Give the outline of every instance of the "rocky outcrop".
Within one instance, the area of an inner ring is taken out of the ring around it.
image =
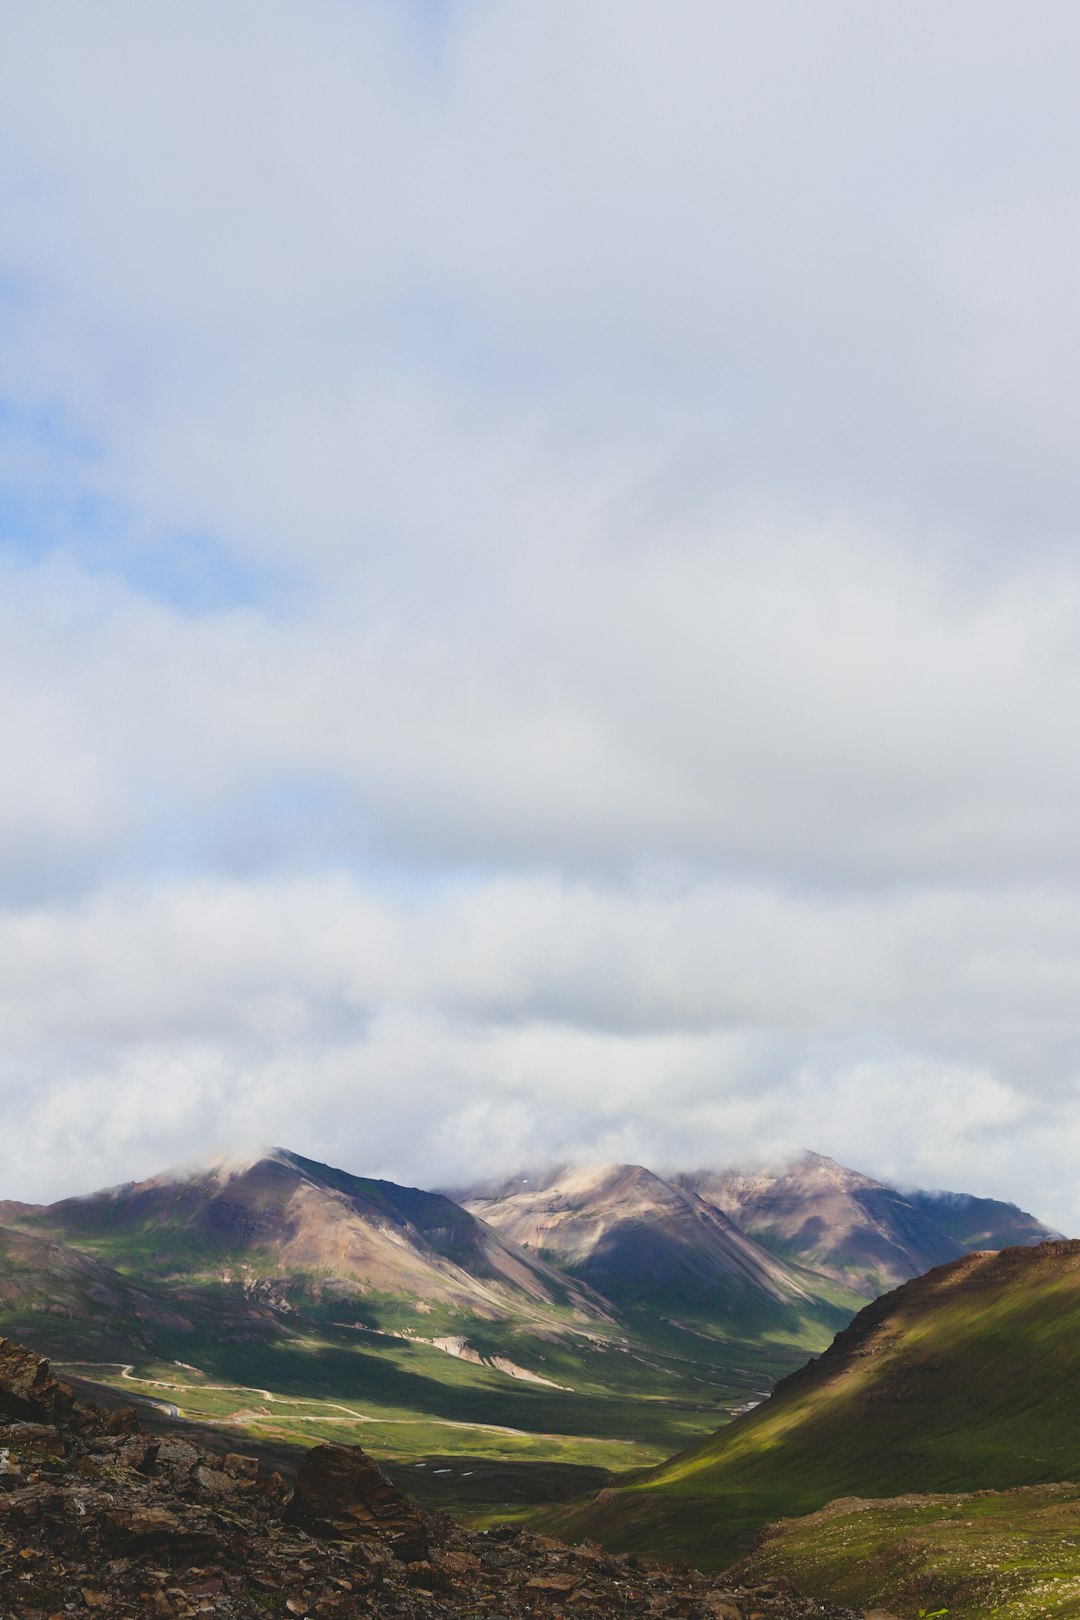
[[[431,1620],[437,1616],[507,1620],[568,1615],[677,1617],[688,1620],[858,1620],[852,1610],[814,1603],[780,1580],[742,1589],[686,1568],[609,1555],[594,1543],[572,1546],[510,1526],[478,1534],[413,1506],[359,1447],[319,1446],[307,1455],[292,1493],[279,1474],[263,1475],[255,1457],[205,1452],[184,1437],[143,1435],[133,1408],[110,1413],[76,1402],[39,1355],[9,1340],[0,1340],[0,1615],[5,1620],[48,1620],[99,1614],[111,1620],[181,1620],[204,1614],[253,1620],[270,1613],[324,1620]]]
[[[348,1538],[364,1537],[382,1539],[398,1559],[407,1564],[426,1557],[429,1549],[427,1530],[420,1512],[399,1492],[371,1457],[358,1447],[323,1444],[308,1452],[299,1470],[294,1492],[285,1514],[286,1521],[325,1536]]]
[[[0,1340],[0,1417],[20,1418],[35,1422],[51,1423],[73,1411],[74,1399],[71,1390],[52,1377],[48,1362],[31,1350],[15,1341],[4,1338]]]

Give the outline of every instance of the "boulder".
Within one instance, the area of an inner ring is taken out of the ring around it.
[[[0,1524],[25,1525],[33,1524],[46,1517],[62,1515],[66,1511],[67,1499],[65,1492],[49,1483],[33,1483],[6,1494],[0,1494]]]
[[[413,1562],[428,1557],[428,1536],[423,1517],[361,1447],[323,1444],[308,1452],[298,1472],[294,1494],[285,1514],[288,1521],[315,1533],[339,1538],[378,1539],[386,1543],[401,1562]]]
[[[101,1423],[102,1432],[111,1436],[131,1436],[141,1433],[141,1425],[137,1410],[132,1405],[124,1405],[108,1412]]]
[[[52,1377],[48,1360],[13,1339],[0,1338],[0,1419],[12,1419],[51,1424],[65,1417],[74,1405],[72,1391]]]
[[[136,1434],[124,1439],[121,1444],[117,1453],[118,1461],[124,1466],[144,1475],[153,1473],[160,1446],[160,1442],[142,1434]]]
[[[191,1523],[160,1507],[139,1504],[124,1510],[105,1511],[97,1526],[110,1549],[127,1556],[150,1552],[160,1556],[170,1556],[188,1559],[218,1557],[227,1550],[224,1540],[205,1522]]]
[[[212,1495],[228,1495],[238,1492],[242,1487],[241,1482],[223,1470],[201,1464],[194,1469],[191,1477],[198,1486]]]
[[[196,1448],[181,1436],[169,1435],[160,1441],[157,1454],[157,1463],[166,1468],[176,1477],[188,1476],[201,1461],[200,1454]]]
[[[248,1480],[255,1480],[259,1472],[259,1461],[257,1457],[234,1453],[226,1453],[222,1466],[226,1473],[236,1478]]]

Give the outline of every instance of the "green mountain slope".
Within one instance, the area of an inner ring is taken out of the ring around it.
[[[104,1354],[125,1346],[145,1347],[154,1343],[156,1334],[186,1334],[193,1331],[193,1324],[169,1293],[152,1284],[140,1285],[78,1250],[46,1237],[0,1226],[0,1321],[35,1333],[40,1343],[51,1347],[78,1344]]]
[[[1062,1242],[969,1255],[907,1284],[867,1306],[822,1356],[779,1384],[770,1399],[721,1431],[618,1490],[609,1490],[560,1519],[561,1529],[595,1536],[612,1546],[678,1552],[716,1567],[744,1550],[762,1524],[783,1516],[812,1512],[838,1496],[984,1490],[1080,1477],[1080,1407],[1075,1399],[1076,1346],[1080,1340],[1080,1243]]]

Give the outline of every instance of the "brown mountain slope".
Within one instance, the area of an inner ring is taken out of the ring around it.
[[[152,1269],[164,1276],[183,1277],[236,1264],[280,1274],[304,1273],[382,1293],[409,1295],[495,1318],[505,1313],[509,1299],[539,1307],[568,1304],[588,1315],[604,1315],[604,1304],[443,1196],[338,1171],[282,1149],[270,1149],[246,1161],[221,1160],[186,1171],[175,1171],[19,1214],[20,1227],[54,1235],[132,1269]]]
[[[701,1171],[677,1175],[673,1180],[720,1210],[762,1246],[788,1260],[826,1274],[868,1298],[961,1255],[965,1247],[941,1227],[927,1210],[916,1206],[898,1191],[816,1153],[806,1153],[789,1165],[751,1170]]]
[[[677,1292],[699,1293],[718,1288],[748,1292],[779,1305],[809,1304],[813,1296],[808,1280],[751,1240],[725,1214],[685,1187],[667,1182],[641,1166],[610,1164],[559,1171],[513,1182],[503,1196],[468,1199],[466,1206],[514,1243],[585,1279],[611,1297]]]

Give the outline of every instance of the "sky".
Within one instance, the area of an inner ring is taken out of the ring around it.
[[[890,1181],[1003,1196],[1080,1235],[1080,462],[1075,445],[1080,367],[1080,10],[1057,0],[867,6],[864,0],[580,0],[240,0],[151,7],[134,0],[0,0],[0,1196],[43,1200],[269,1142],[361,1172],[432,1187],[556,1160],[635,1160],[662,1170],[777,1160],[808,1147]]]

